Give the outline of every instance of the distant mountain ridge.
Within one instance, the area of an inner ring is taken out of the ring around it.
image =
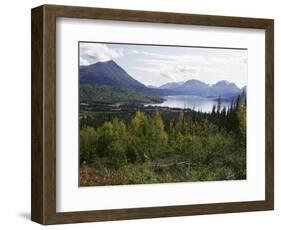
[[[171,82],[164,84],[165,85],[161,85],[160,87],[157,88],[162,89],[171,89],[171,90],[176,88],[182,85],[183,84],[185,83],[183,82]]]
[[[240,93],[244,90],[244,87],[240,89],[241,88],[237,87],[235,83],[231,83],[225,80],[222,80],[216,83],[211,85],[196,79],[192,79],[190,80],[186,80],[188,81],[181,83],[180,81],[178,84],[174,83],[174,84],[171,82],[159,87],[160,88],[169,86],[169,89],[179,94],[183,94],[201,96],[231,96],[236,95]]]
[[[209,88],[209,85],[201,81],[193,79],[192,79],[185,82],[181,85],[180,86],[173,89],[173,90],[178,92],[181,93],[185,94],[201,96],[205,95],[205,94]]]
[[[157,88],[150,86],[146,86],[132,77],[120,66],[112,60],[105,62],[98,62],[94,64],[86,66],[79,66],[80,84],[93,84],[114,86],[114,87],[131,90],[138,92],[161,96],[170,95],[184,95],[205,96],[216,97],[220,96],[225,97],[231,97],[236,96],[246,90],[246,86],[241,89],[236,86],[235,83],[231,83],[225,80],[223,80],[211,85],[196,79],[187,80],[186,82],[170,82],[163,85]]]
[[[215,84],[211,85],[208,93],[211,95],[220,96],[231,96],[236,95],[241,93],[242,91],[241,89],[237,87],[235,83],[231,83],[227,81],[223,80],[221,81],[220,81]]]

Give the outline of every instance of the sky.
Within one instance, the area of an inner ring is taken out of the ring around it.
[[[214,84],[221,80],[226,80],[230,82],[234,82],[240,88],[247,85],[247,50],[243,49],[225,49],[219,48],[191,47],[167,46],[128,44],[97,43],[79,42],[80,56],[80,65],[89,65],[98,62],[113,60],[125,70],[130,75],[137,80],[146,85],[155,86],[160,86],[169,82],[183,82],[192,79],[197,79],[209,84]]]

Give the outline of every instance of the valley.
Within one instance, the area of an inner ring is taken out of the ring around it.
[[[80,88],[79,86],[80,103],[88,105],[110,105],[114,107],[119,106],[136,106],[141,107],[144,105],[173,107],[184,108],[184,104],[188,105],[187,107],[192,109],[194,107],[199,110],[208,112],[205,101],[209,103],[208,108],[212,108],[211,103],[216,104],[219,98],[223,101],[229,102],[222,105],[227,107],[240,94],[246,94],[246,87],[238,88],[234,83],[230,83],[224,80],[217,82],[216,84],[210,85],[198,80],[192,79],[185,82],[173,82],[167,83],[159,87],[153,86],[148,87],[136,80],[117,64],[113,61],[109,61],[107,62],[101,62],[88,66],[81,66],[80,69]],[[177,102],[181,100],[182,104]],[[174,99],[178,97],[178,101]],[[185,102],[181,99],[185,98]]]
[[[214,84],[208,84],[199,80],[193,79],[182,82],[170,82],[160,86],[146,85],[136,80],[114,61],[99,62],[86,66],[80,66],[79,75],[79,104],[80,153],[79,157],[80,167],[80,186],[91,186],[137,184],[188,182],[195,181],[242,180],[246,178],[246,87],[240,88],[226,80],[222,80]]]

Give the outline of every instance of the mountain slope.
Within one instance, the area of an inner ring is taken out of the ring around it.
[[[245,86],[241,88],[241,90],[245,95],[247,92],[247,86],[245,84]]]
[[[237,95],[241,93],[242,91],[233,83],[228,82],[228,81],[223,80],[221,81],[220,81],[215,84],[211,85],[211,86],[208,93],[210,97],[211,96],[226,96],[224,97],[230,96]]]
[[[105,62],[98,62],[94,64],[86,66],[80,66],[79,70],[80,78],[80,84],[89,84],[108,85],[125,89],[133,90],[144,93],[156,95],[168,95],[173,92],[168,91],[170,90],[155,88],[151,88],[147,87],[143,84],[136,80],[132,77],[120,66],[112,60]]]
[[[96,83],[94,84],[112,85],[112,86],[125,88],[137,90],[141,90],[146,89],[146,86],[139,82],[133,78],[122,68],[117,64],[114,61],[110,60],[111,61],[103,62],[98,62],[94,64],[87,66],[80,66],[80,84],[91,84]]]
[[[183,84],[185,83],[183,82],[171,82],[167,83],[159,87],[159,89],[171,89],[172,90],[182,85]]]
[[[92,104],[113,104],[117,103],[121,104],[144,103],[158,103],[163,101],[163,99],[157,95],[164,93],[158,89],[152,89],[148,88],[144,85],[136,80],[132,77],[121,67],[112,60],[105,62],[98,62],[94,64],[86,66],[80,66],[79,70],[80,78],[80,103]]]
[[[178,92],[186,94],[191,95],[201,96],[206,95],[209,89],[209,85],[201,81],[193,79],[187,81],[178,87],[172,89]]]

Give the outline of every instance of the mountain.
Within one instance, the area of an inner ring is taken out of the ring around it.
[[[147,87],[143,84],[136,80],[131,76],[120,66],[112,60],[105,62],[98,62],[94,64],[86,66],[80,66],[79,70],[80,76],[80,84],[90,84],[107,85],[117,87],[124,89],[135,90],[135,91],[155,95],[160,95],[162,96],[172,94],[169,90],[154,88]]]
[[[120,104],[145,103],[159,103],[164,100],[158,95],[167,95],[167,93],[160,89],[154,88],[149,88],[132,77],[121,67],[116,63],[111,60],[106,62],[98,62],[94,64],[86,66],[80,66],[79,70],[80,78],[80,103],[90,104],[93,105],[98,103],[107,104],[112,104],[117,103],[117,100]]]
[[[227,97],[240,94],[242,92],[240,88],[239,88],[233,83],[231,83],[225,80],[221,80],[223,81],[220,81],[215,84],[211,85],[211,86],[208,93],[210,97],[211,96],[222,96]]]
[[[164,88],[168,89],[173,92],[172,93],[170,92],[171,95],[176,95],[174,94],[183,95],[205,96],[212,97],[216,97],[220,96],[225,97],[231,97],[235,96],[239,94],[243,91],[245,87],[241,89],[237,87],[234,83],[231,83],[225,80],[220,81],[212,85],[206,83],[199,80],[193,79],[192,79],[183,83],[181,82],[170,82],[166,84],[159,87],[163,89]]]
[[[182,85],[184,82],[171,82],[167,83],[159,87],[159,89],[171,89],[172,90]]]
[[[200,96],[206,95],[209,89],[209,85],[201,81],[193,79],[192,79],[185,82],[179,86],[173,89],[173,90],[178,92],[181,93],[189,95],[193,95]]]
[[[170,82],[163,85],[157,88],[153,87],[146,86],[140,82],[136,80],[131,76],[120,66],[112,60],[105,62],[98,62],[94,64],[86,66],[80,66],[79,70],[80,76],[80,85],[86,84],[89,85],[93,84],[98,85],[103,85],[110,86],[124,90],[130,90],[130,92],[120,92],[120,95],[128,95],[132,94],[131,90],[132,91],[139,93],[150,95],[158,96],[177,95],[184,95],[205,96],[216,97],[220,96],[225,97],[232,97],[242,92],[242,89],[239,89],[236,85],[225,80],[220,81],[215,84],[211,85],[205,83],[199,80],[192,79],[185,82]],[[140,98],[140,95],[135,95],[136,97]],[[114,93],[118,90],[113,89]]]
[[[79,72],[80,74],[80,84],[91,84],[96,83],[94,84],[108,85],[136,90],[142,90],[146,89],[146,86],[141,83],[130,76],[125,70],[112,60],[105,62],[98,62],[94,64],[86,66],[80,66]]]

